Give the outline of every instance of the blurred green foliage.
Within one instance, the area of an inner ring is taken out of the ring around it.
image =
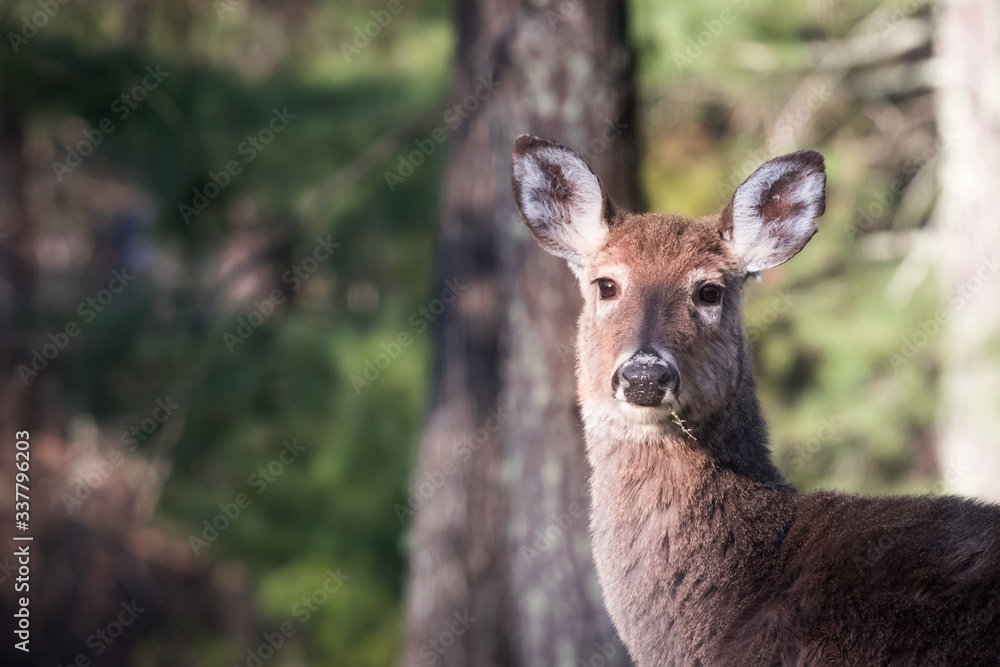
[[[927,5],[867,2],[721,2],[663,5],[642,0],[633,4],[635,41],[638,45],[646,156],[643,174],[651,208],[701,216],[724,205],[734,185],[768,157],[803,148],[815,148],[826,155],[828,178],[827,212],[808,247],[787,265],[764,274],[762,284],[748,284],[746,319],[753,346],[762,400],[771,427],[775,460],[794,484],[806,489],[833,488],[865,492],[924,492],[938,490],[931,446],[935,413],[936,339],[925,347],[907,345],[938,308],[934,281],[924,278],[900,297],[894,287],[903,253],[880,245],[905,242],[906,230],[927,224],[934,195],[934,127],[927,88],[899,93],[865,90],[863,75],[887,64],[894,65],[923,57],[926,44],[895,55],[841,68],[832,66],[847,40],[861,36],[886,44],[901,33],[906,20],[926,21]],[[898,135],[882,125],[886,113],[892,113]]]
[[[450,77],[451,7],[441,0],[409,4],[349,59],[344,50],[385,2],[232,2],[199,4],[151,3],[136,20],[128,3],[95,2],[64,5],[37,37],[0,59],[0,89],[26,117],[34,179],[54,192],[47,215],[38,217],[39,233],[89,236],[93,255],[123,234],[121,214],[97,201],[119,186],[153,201],[148,223],[129,227],[118,254],[141,274],[134,285],[53,367],[67,415],[90,415],[114,437],[165,395],[182,404],[183,433],[167,453],[157,449],[158,433],[138,450],[146,457],[166,456],[173,466],[153,521],[185,542],[244,492],[253,503],[197,557],[247,570],[265,627],[300,619],[295,606],[322,585],[331,567],[351,577],[305,624],[276,664],[393,665],[400,640],[404,529],[391,508],[404,502],[429,383],[428,334],[411,326],[409,315],[430,299],[436,212],[445,155],[442,148],[392,192],[382,176],[417,139],[440,125]],[[903,159],[873,159],[871,147],[884,133],[848,80],[835,83],[792,133],[827,155],[830,203],[819,234],[796,260],[749,287],[747,315],[777,461],[797,485],[871,491],[932,489],[935,472],[928,453],[935,401],[933,344],[896,368],[891,357],[934,310],[937,296],[927,280],[903,300],[886,296],[901,257],[866,253],[868,234],[925,224],[927,215],[895,216],[898,200],[862,234],[851,233],[859,214],[904,171]],[[774,120],[811,71],[816,45],[841,40],[878,5],[865,1],[659,3],[642,0],[631,3],[639,66],[645,188],[652,209],[698,215],[716,210],[747,171],[739,165],[761,163]],[[143,77],[148,65],[170,73],[62,183],[54,183],[50,165],[110,113],[111,103]],[[36,329],[55,329],[108,278],[86,262],[46,273],[45,284],[60,295],[38,307]],[[178,210],[234,158],[242,172],[187,225]],[[275,288],[288,298],[231,353],[223,339]],[[266,125],[276,107],[296,117],[252,162],[243,162],[238,146]],[[357,389],[350,381],[402,331],[415,339],[370,385]],[[340,246],[295,290],[280,279],[328,237]],[[261,489],[261,473],[282,451],[283,441],[295,441],[305,451]],[[2,32],[18,31],[37,3],[26,0],[8,8]],[[241,658],[206,637],[201,656],[205,666]],[[267,251],[245,272],[238,260],[246,248]],[[921,92],[888,102],[909,114]]]

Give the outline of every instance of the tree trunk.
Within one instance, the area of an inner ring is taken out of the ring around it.
[[[941,3],[936,46],[943,75],[939,94],[939,130],[943,152],[937,220],[942,239],[941,272],[945,302],[942,374],[942,406],[939,421],[938,459],[947,491],[1000,502],[1000,487],[995,480],[1000,464],[1000,274],[1000,209],[995,198],[1000,169],[1000,5],[996,0],[946,0]]]
[[[573,385],[573,347],[579,288],[563,262],[540,251],[518,218],[511,193],[510,158],[514,136],[527,132],[560,141],[584,154],[615,200],[626,207],[637,204],[631,54],[627,41],[624,5],[618,0],[552,3],[548,6],[508,1],[459,0],[455,100],[467,110],[478,106],[451,134],[439,246],[437,291],[450,279],[460,287],[460,296],[435,322],[432,395],[410,502],[416,509],[412,529],[404,665],[470,665],[474,666],[628,664],[627,657],[603,609],[591,559],[588,532],[587,468]]]

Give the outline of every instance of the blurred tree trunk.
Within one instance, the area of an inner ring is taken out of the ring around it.
[[[948,490],[1000,502],[996,474],[1000,467],[1000,266],[1000,210],[996,198],[1000,167],[1000,4],[997,0],[946,0],[941,3],[936,46],[943,76],[939,94],[939,131],[942,138],[941,189],[937,217],[942,239],[941,268],[947,313],[944,335],[942,381],[943,393],[938,450],[939,464]]]
[[[628,664],[628,659],[603,609],[591,559],[588,532],[587,465],[574,395],[573,350],[578,288],[564,263],[540,251],[518,218],[511,194],[510,158],[514,136],[526,132],[557,140],[583,153],[616,201],[627,207],[637,204],[631,54],[626,35],[625,9],[621,0],[537,4],[506,1],[458,0],[455,106],[443,118],[451,133],[439,242],[437,293],[451,281],[461,288],[460,297],[436,321],[432,394],[410,501],[417,508],[412,527],[404,665],[529,665]]]

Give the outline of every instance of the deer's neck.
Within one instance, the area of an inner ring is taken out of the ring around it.
[[[671,423],[660,427],[625,425],[584,405],[588,452],[592,465],[592,525],[594,556],[609,612],[638,664],[689,664],[696,658],[711,658],[711,642],[704,639],[706,618],[723,625],[737,616],[740,606],[770,577],[782,538],[794,518],[796,495],[768,458],[766,427],[754,393],[752,376],[729,398],[726,413],[683,424],[686,431]],[[697,647],[698,654],[682,657],[683,647]]]

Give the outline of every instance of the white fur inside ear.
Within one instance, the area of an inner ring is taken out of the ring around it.
[[[825,174],[821,171],[803,171],[801,163],[779,160],[766,163],[742,185],[734,195],[732,213],[733,217],[732,246],[734,252],[743,259],[747,273],[752,273],[776,266],[791,258],[809,240],[816,230],[814,219],[820,214],[824,199]],[[765,206],[789,211],[787,215],[768,220],[760,213]],[[787,187],[772,192],[773,186],[782,178],[796,171],[804,172],[797,178],[793,178]],[[773,199],[769,203],[765,198]]]
[[[579,266],[587,256],[603,244],[608,230],[603,219],[603,195],[599,181],[583,161],[568,150],[546,147],[522,156],[514,164],[514,174],[520,184],[521,194],[520,208],[524,219],[536,233],[552,243],[543,242],[547,249]]]

